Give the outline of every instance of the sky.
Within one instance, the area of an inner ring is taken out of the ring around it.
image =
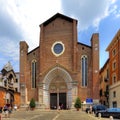
[[[39,43],[39,34],[40,30],[39,25],[41,24],[53,16],[57,13],[60,13],[67,16],[75,19],[78,20],[78,41],[85,44],[90,46],[91,45],[90,40],[93,33],[99,33],[100,51],[100,68],[104,65],[109,56],[107,51],[106,50],[107,47],[110,43],[117,32],[120,28],[120,0],[0,0],[0,71],[8,61],[11,63],[15,72],[19,72],[19,42],[24,40],[25,41],[26,41],[29,46],[29,51],[33,50],[34,48],[38,47]]]

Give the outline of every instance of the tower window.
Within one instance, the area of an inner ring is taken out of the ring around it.
[[[87,67],[88,63],[87,60],[87,56],[82,56],[81,60],[82,59],[81,63],[82,61],[81,65],[82,63],[82,85],[83,87],[87,86]]]

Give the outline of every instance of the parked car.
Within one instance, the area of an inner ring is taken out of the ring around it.
[[[105,110],[103,110],[96,112],[96,116],[98,117],[99,116],[104,117],[108,117],[108,119],[111,115],[113,118],[117,118],[120,119],[120,108],[109,108]]]
[[[92,108],[92,112],[93,112],[96,114],[98,111],[105,110],[108,108],[106,106],[101,104],[96,104],[98,105],[93,105]],[[88,108],[86,108],[86,113],[90,112],[90,107]]]

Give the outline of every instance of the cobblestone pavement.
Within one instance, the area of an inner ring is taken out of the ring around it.
[[[4,114],[2,114],[2,120],[111,120],[108,118],[99,118],[93,116],[95,115],[87,114],[86,113],[82,111],[68,110],[59,111],[55,110],[43,110],[45,111],[38,110],[30,111],[20,110],[18,111],[13,111],[13,112],[10,116],[10,118],[5,118]]]

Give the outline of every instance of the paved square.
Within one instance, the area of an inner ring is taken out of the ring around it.
[[[98,118],[93,116],[94,115],[86,114],[86,113],[82,111],[70,110],[63,110],[59,111],[55,110],[48,110],[40,111],[42,110],[27,111],[23,110],[19,110],[17,111],[13,111],[13,112],[10,116],[10,118],[4,118],[4,114],[1,115],[3,116],[2,120],[98,120]],[[99,120],[108,120],[110,119],[102,118]]]

